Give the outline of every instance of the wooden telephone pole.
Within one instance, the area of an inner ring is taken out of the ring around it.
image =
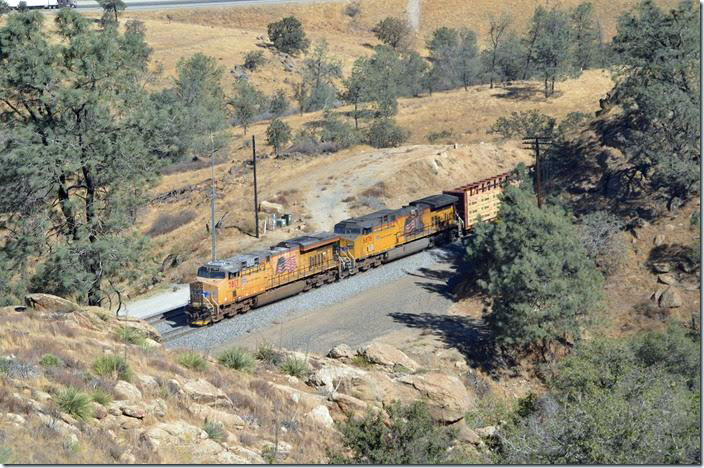
[[[541,210],[543,202],[543,183],[542,179],[543,171],[541,157],[541,146],[545,149],[551,145],[551,138],[548,137],[532,136],[523,138],[524,149],[534,150],[535,154],[535,189],[538,206]]]
[[[254,203],[255,219],[255,223],[256,237],[259,238],[259,228],[258,205],[257,178],[256,167],[256,146],[255,137],[256,136],[252,135],[252,146],[253,152],[252,159],[253,167],[254,189]]]

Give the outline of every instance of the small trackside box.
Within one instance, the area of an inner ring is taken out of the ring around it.
[[[509,178],[510,172],[506,172],[495,176],[477,181],[451,190],[443,191],[443,194],[452,195],[458,198],[457,211],[464,224],[465,231],[470,230],[480,217],[484,221],[492,220],[496,218],[500,204],[500,195]]]

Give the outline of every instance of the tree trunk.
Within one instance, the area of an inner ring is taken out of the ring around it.
[[[496,58],[496,47],[495,47],[492,54],[491,74],[490,77],[490,89],[493,89],[494,85],[495,62]]]
[[[553,95],[554,93],[555,79],[555,75],[553,75],[551,79],[551,89],[550,94]]]
[[[96,235],[95,202],[95,181],[88,167],[84,166],[82,168],[86,189],[85,205],[86,211],[86,222],[89,232],[88,238],[92,245],[97,239]],[[88,292],[88,303],[92,306],[99,306],[101,299],[101,288],[102,272],[95,257],[88,267],[93,277],[93,281]]]
[[[355,129],[358,130],[358,106],[357,102],[355,102],[354,107],[354,113]]]
[[[70,205],[69,195],[66,186],[66,178],[63,173],[59,178],[58,196],[62,212],[66,221],[68,228],[68,233],[73,240],[78,240],[76,221],[73,211]]]
[[[549,98],[548,77],[546,73],[544,81],[544,94],[545,98]]]

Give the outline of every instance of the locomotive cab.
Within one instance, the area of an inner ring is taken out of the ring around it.
[[[219,267],[217,264],[210,263],[202,266],[198,269],[195,281],[190,283],[190,298],[187,310],[188,321],[193,325],[200,326],[210,324],[215,311],[220,308],[223,300],[223,291],[228,281],[228,273]]]

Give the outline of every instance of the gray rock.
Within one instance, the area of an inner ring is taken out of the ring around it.
[[[662,274],[658,275],[658,281],[663,284],[670,285],[677,283],[677,279],[672,274],[668,273],[664,274]]]
[[[667,273],[671,271],[671,266],[669,263],[665,262],[653,262],[652,265],[653,270],[658,273]]]
[[[683,303],[682,297],[677,290],[672,287],[668,287],[662,294],[659,299],[659,303],[660,307],[667,308],[674,308],[681,307]]]
[[[663,245],[665,242],[665,236],[662,234],[655,234],[653,242],[655,246],[658,246]]]
[[[343,358],[352,359],[355,354],[351,347],[344,343],[343,343],[334,347],[328,352],[328,356],[335,359],[339,359]]]
[[[131,400],[138,401],[142,399],[142,394],[136,386],[124,381],[120,381],[115,385],[114,390],[115,396],[120,399],[127,400]]]

